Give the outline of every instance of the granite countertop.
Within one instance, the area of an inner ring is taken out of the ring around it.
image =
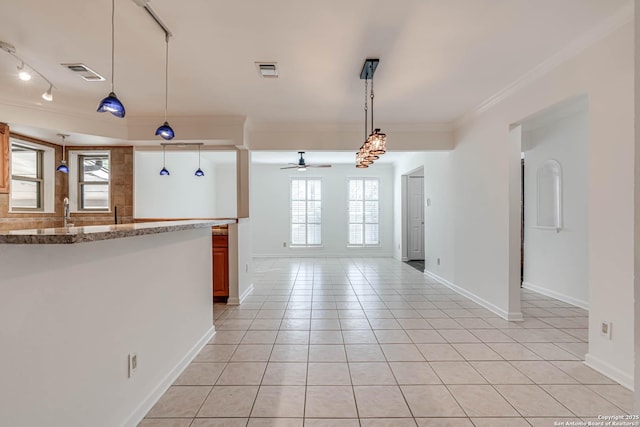
[[[71,244],[138,236],[142,235],[155,234],[216,226],[235,223],[235,220],[187,220],[183,221],[170,221],[109,225],[99,225],[95,226],[20,230],[13,230],[0,234],[0,244]]]

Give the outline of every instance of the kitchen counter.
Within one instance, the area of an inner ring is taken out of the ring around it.
[[[0,235],[0,246],[0,319],[2,343],[0,370],[0,426],[42,425],[72,427],[90,424],[97,427],[118,426],[135,426],[214,334],[212,283],[212,244],[211,227],[226,221],[194,220],[14,231]],[[138,362],[134,377],[129,379],[128,360],[135,352]]]
[[[71,244],[123,238],[137,236],[219,226],[235,223],[235,220],[186,220],[184,221],[169,221],[126,224],[102,225],[95,226],[20,230],[14,230],[0,234],[0,244]]]

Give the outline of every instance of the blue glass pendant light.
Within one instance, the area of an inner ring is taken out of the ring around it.
[[[195,173],[196,178],[197,177],[201,177],[205,175],[200,166],[200,145],[198,145],[198,168]]]
[[[163,167],[160,172],[161,177],[162,176],[166,176],[170,175],[169,171],[166,169],[165,164],[165,148],[166,148],[163,144]]]
[[[117,97],[114,91],[114,71],[115,29],[114,21],[115,19],[115,0],[112,0],[112,15],[111,19],[112,27],[112,39],[111,72],[111,90],[107,97],[102,100],[97,108],[97,112],[109,112],[115,116],[121,118],[125,117],[125,108],[121,101]]]
[[[65,140],[68,135],[62,134],[58,134],[62,139],[63,146],[62,151],[62,159],[59,166],[56,169],[57,172],[68,173],[69,169],[66,163],[65,158]]]
[[[160,135],[163,139],[168,140],[170,140],[174,138],[175,134],[173,130],[168,123],[168,122],[165,121],[163,125],[162,125],[156,130],[155,135]]]
[[[164,140],[169,140],[173,139],[175,135],[174,131],[169,124],[167,120],[168,93],[168,63],[169,41],[169,35],[167,32],[165,35],[166,44],[165,67],[165,115],[165,120],[163,124],[156,129],[155,135],[160,135]]]

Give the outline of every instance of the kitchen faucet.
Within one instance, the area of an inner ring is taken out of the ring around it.
[[[73,224],[69,224],[69,220],[71,219],[70,212],[69,200],[66,196],[63,200],[64,226],[65,228]]]

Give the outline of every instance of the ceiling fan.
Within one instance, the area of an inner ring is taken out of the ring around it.
[[[282,167],[279,169],[296,169],[299,171],[304,171],[308,168],[325,168],[332,167],[332,165],[324,164],[319,165],[311,164],[307,164],[304,159],[303,154],[304,156],[305,152],[298,152],[299,155],[300,153],[300,158],[298,162],[299,163],[289,163],[290,166]]]

